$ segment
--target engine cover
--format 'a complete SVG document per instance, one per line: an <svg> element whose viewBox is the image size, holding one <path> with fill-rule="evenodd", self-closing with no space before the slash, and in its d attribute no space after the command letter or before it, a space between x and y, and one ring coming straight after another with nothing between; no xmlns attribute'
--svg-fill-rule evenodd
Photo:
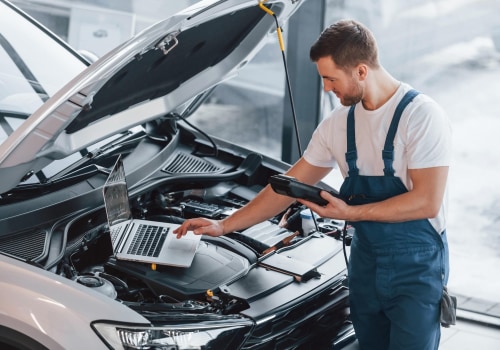
<svg viewBox="0 0 500 350"><path fill-rule="evenodd" d="M140 280L148 286L156 295L168 295L179 300L194 299L201 297L205 294L208 289L212 290L221 285L234 280L246 274L249 268L250 264L247 258L235 252L213 243L201 240L196 255L190 267L186 268L157 265L156 270L152 269L151 265L142 263L125 261L120 261L111 257L104 267L107 273L114 274L118 271L120 273Z"/></svg>

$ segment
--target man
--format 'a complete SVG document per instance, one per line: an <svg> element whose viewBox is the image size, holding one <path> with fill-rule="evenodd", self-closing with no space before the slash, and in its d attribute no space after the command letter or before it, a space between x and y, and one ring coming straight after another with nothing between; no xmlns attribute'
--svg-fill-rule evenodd
<svg viewBox="0 0 500 350"><path fill-rule="evenodd" d="M327 28L311 47L310 56L323 80L324 90L335 93L342 105L334 110L316 129L304 155L286 173L307 184L315 184L337 165L345 179L340 189L344 201L322 191L321 196L329 202L323 207L307 201L299 200L321 216L345 220L355 228L348 268L352 319L361 349L409 349L421 350L438 348L440 337L440 301L448 276L448 255L445 228L445 197L447 178L451 157L451 131L449 120L434 101L391 76L379 63L377 45L372 33L360 23L350 20L342 20ZM276 194L267 186L255 199L229 217L217 222L201 218L187 220L177 231L178 238L191 229L197 234L217 236L248 227L279 213L292 203L292 199Z"/></svg>

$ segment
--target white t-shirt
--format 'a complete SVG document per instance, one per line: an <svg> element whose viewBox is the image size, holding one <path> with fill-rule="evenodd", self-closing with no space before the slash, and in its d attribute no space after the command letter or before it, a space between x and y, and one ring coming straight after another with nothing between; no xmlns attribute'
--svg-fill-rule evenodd
<svg viewBox="0 0 500 350"><path fill-rule="evenodd" d="M399 176L408 190L412 190L412 184L407 169L417 169L441 166L450 166L452 154L451 139L451 125L449 119L439 105L429 97L421 93L405 108L401 117L394 141L394 160L393 165L395 176ZM389 127L396 108L406 92L412 88L406 84L401 84L395 94L381 107L372 111L364 109L362 103L358 103L355 108L355 135L358 158L357 163L360 175L383 175L384 163L382 157L382 152ZM323 167L333 167L337 165L343 177L347 176L348 168L345 158L347 147L347 115L350 107L340 106L321 122L314 132L311 140L304 154L304 158L312 165ZM438 217L429 220L438 233L442 232L446 226L446 216L447 196L446 193Z"/></svg>

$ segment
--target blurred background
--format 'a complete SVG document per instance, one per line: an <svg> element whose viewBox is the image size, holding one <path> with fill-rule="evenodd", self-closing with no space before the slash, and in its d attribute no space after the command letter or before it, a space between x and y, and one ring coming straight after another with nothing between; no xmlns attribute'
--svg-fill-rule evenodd
<svg viewBox="0 0 500 350"><path fill-rule="evenodd" d="M309 45L327 25L341 18L355 18L366 24L378 39L382 64L398 79L405 81L437 100L451 117L454 131L454 160L450 175L448 240L450 244L451 273L449 287L453 293L483 301L478 307L500 312L500 274L495 270L500 264L500 153L500 101L498 87L500 76L500 0L352 0L316 0L307 2L284 29L286 50L285 57L289 68L293 99L296 103L301 142L304 149L315 126L337 103L335 96L323 93L315 68L308 58ZM289 162L295 162L300 152L292 128L290 97L287 88L283 58L276 38L270 35L268 44L238 77L217 87L211 99L191 117L206 132ZM99 57L148 26L199 1L193 0L11 0L88 57ZM341 184L338 174L333 173L325 180L336 188Z"/></svg>

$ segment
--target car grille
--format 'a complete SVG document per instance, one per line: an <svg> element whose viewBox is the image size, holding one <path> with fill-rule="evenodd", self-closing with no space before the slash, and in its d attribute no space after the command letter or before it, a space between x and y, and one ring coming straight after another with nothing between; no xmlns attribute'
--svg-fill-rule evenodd
<svg viewBox="0 0 500 350"><path fill-rule="evenodd" d="M13 236L5 237L0 239L0 251L13 256L27 260L35 260L43 256L46 237L46 231L34 231L29 233L25 233Z"/></svg>
<svg viewBox="0 0 500 350"><path fill-rule="evenodd" d="M247 350L294 349L331 349L335 339L339 336L340 331L349 323L348 290L340 284L323 293L307 298L295 307L284 311L269 321L257 325L250 337L245 343L243 349Z"/></svg>

